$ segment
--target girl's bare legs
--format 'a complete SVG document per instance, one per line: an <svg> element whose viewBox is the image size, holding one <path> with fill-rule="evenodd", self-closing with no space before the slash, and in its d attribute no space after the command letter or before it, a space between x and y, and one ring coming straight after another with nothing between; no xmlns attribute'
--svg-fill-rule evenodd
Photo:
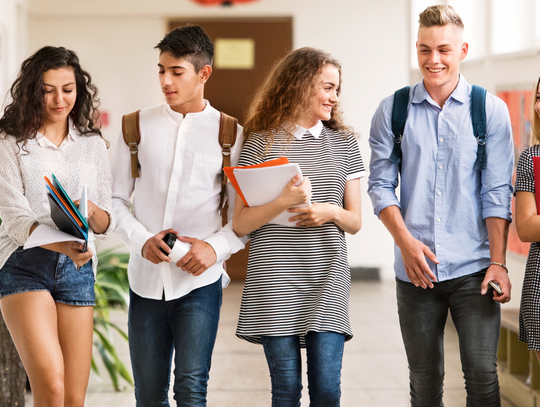
<svg viewBox="0 0 540 407"><path fill-rule="evenodd" d="M85 396L91 363L93 307L81 307L56 303L48 291L34 291L7 296L0 300L0 306L3 316L28 375L32 389L35 407L72 407L84 405Z"/></svg>

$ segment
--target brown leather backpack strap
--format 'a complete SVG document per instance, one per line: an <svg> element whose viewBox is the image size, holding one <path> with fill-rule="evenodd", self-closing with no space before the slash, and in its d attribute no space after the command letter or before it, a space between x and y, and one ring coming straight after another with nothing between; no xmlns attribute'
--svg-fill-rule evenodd
<svg viewBox="0 0 540 407"><path fill-rule="evenodd" d="M122 131L124 140L130 149L131 159L132 178L137 178L141 175L139 173L138 150L138 145L140 142L141 136L139 124L139 109L138 111L122 116Z"/></svg>
<svg viewBox="0 0 540 407"><path fill-rule="evenodd" d="M223 161L222 162L222 167L230 167L230 159L231 149L234 145L236 141L238 120L237 119L222 112L220 112L221 116L220 118L219 141L222 148ZM227 181L227 177L223 170L223 177L220 198L220 209L223 204Z"/></svg>

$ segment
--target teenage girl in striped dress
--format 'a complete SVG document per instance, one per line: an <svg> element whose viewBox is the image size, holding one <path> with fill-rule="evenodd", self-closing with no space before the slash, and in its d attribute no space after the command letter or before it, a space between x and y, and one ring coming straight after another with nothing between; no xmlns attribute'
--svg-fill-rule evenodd
<svg viewBox="0 0 540 407"><path fill-rule="evenodd" d="M257 95L244 129L246 140L238 165L251 165L286 156L291 163L298 163L304 177L303 183L296 187L297 177L290 180L276 200L260 207L247 207L237 199L232 226L238 236L251 233L251 247L237 333L240 338L263 345L271 375L273 407L299 406L302 386L300 348L306 347L310 406L340 406L340 380L344 342L352 338L348 313L350 274L346 251L345 232L355 234L361 227L360 179L365 173L356 139L343 123L338 103L341 84L341 68L339 63L324 51L311 48L302 48L291 53L277 65ZM286 226L267 223L286 209L297 226ZM291 208L310 202L310 207Z"/></svg>

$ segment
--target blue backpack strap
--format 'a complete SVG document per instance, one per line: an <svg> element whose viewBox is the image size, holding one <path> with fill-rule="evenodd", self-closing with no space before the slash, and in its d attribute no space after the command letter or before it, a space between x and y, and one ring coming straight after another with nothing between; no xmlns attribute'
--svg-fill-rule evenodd
<svg viewBox="0 0 540 407"><path fill-rule="evenodd" d="M477 156L477 161L479 165L479 169L482 170L486 168L487 158L485 145L486 143L486 116L485 109L486 89L475 85L473 85L471 95L471 116L474 136L477 140L478 145Z"/></svg>
<svg viewBox="0 0 540 407"><path fill-rule="evenodd" d="M394 94L392 117L392 130L394 137L394 146L390 158L391 162L399 165L401 162L401 143L407 117L407 110L409 98L410 88L411 87L407 86L398 90Z"/></svg>

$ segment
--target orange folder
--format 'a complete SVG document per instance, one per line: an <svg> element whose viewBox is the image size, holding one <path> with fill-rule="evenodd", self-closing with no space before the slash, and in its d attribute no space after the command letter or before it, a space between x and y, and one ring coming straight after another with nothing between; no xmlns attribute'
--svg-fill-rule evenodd
<svg viewBox="0 0 540 407"><path fill-rule="evenodd" d="M228 167L224 167L223 169L229 180L235 189L238 195L243 201L245 205L249 207L249 206L242 192L234 175L233 170L237 168L259 168L277 166L290 163L286 157L280 157L280 158L268 161L258 164L246 166Z"/></svg>

